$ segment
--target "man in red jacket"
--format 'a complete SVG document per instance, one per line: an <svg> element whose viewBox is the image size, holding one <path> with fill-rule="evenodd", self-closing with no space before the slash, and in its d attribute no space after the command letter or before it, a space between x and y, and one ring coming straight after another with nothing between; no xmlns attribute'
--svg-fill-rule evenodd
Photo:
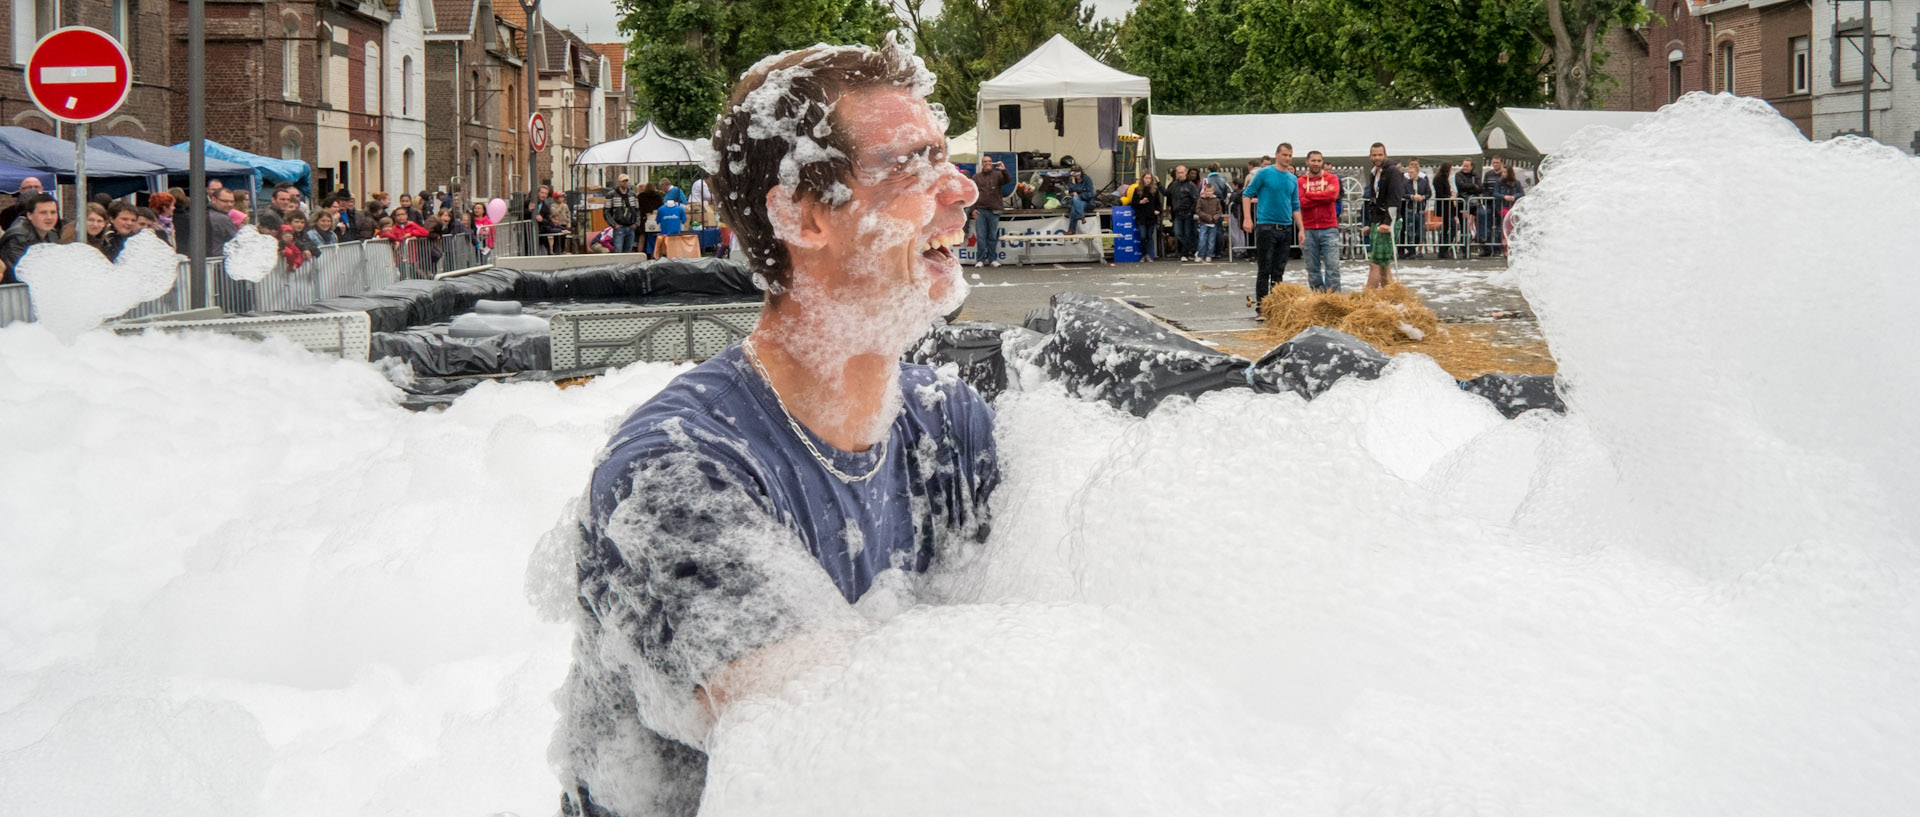
<svg viewBox="0 0 1920 817"><path fill-rule="evenodd" d="M1309 287L1315 291L1341 292L1339 265L1340 242L1337 204L1342 192L1340 176L1325 171L1324 157L1320 151L1309 151L1306 162L1307 174L1299 178L1300 200L1304 235L1303 252Z"/></svg>

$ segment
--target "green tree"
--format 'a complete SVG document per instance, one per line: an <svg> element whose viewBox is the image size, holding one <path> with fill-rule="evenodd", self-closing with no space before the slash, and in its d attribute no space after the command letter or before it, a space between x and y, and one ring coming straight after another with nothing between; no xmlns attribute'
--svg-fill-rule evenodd
<svg viewBox="0 0 1920 817"><path fill-rule="evenodd" d="M963 132L975 124L978 86L1015 63L1058 33L1097 59L1108 59L1114 49L1115 24L1096 19L1093 6L1080 0L947 0L936 15L928 12L924 0L904 0L901 16L919 54L938 78L932 100L944 106L949 118L949 135Z"/></svg>
<svg viewBox="0 0 1920 817"><path fill-rule="evenodd" d="M1650 20L1650 13L1639 0L1531 0L1528 16L1531 22L1529 29L1550 56L1554 102L1561 109L1589 109L1600 84L1598 69L1606 58L1600 40L1613 25L1634 25Z"/></svg>
<svg viewBox="0 0 1920 817"><path fill-rule="evenodd" d="M668 133L695 139L710 133L734 79L765 56L818 43L876 45L898 25L887 4L878 0L615 0L621 32L631 38L626 68L637 121L652 119Z"/></svg>
<svg viewBox="0 0 1920 817"><path fill-rule="evenodd" d="M1240 25L1243 0L1141 0L1119 25L1116 35L1117 66L1131 73L1149 77L1153 83L1153 109L1160 114L1205 114L1245 112L1265 105L1264 95L1248 93L1239 76L1244 54L1233 38Z"/></svg>

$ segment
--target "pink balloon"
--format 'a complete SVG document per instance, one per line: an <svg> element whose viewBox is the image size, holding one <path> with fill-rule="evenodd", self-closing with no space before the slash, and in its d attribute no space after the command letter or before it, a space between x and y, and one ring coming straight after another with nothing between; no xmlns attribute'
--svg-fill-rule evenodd
<svg viewBox="0 0 1920 817"><path fill-rule="evenodd" d="M501 223L507 212L507 204L503 199L497 198L492 198L487 205L486 211L489 219L495 223Z"/></svg>

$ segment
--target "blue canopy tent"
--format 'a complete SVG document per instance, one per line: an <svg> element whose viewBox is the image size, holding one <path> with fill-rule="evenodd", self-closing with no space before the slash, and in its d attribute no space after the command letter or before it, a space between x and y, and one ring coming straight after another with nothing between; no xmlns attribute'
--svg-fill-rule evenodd
<svg viewBox="0 0 1920 817"><path fill-rule="evenodd" d="M61 183L70 183L74 178L75 146L73 142L15 126L0 126L0 161L55 174ZM164 183L165 169L158 165L124 156L100 151L89 151L87 166L89 194L103 192L116 197L142 190L159 190Z"/></svg>
<svg viewBox="0 0 1920 817"><path fill-rule="evenodd" d="M285 182L294 182L303 195L311 195L311 169L306 162L298 160L274 159L241 151L210 140L205 140L205 155L209 160L218 159L248 167L254 171L260 185L265 186ZM187 151L189 143L184 142L172 147L176 150Z"/></svg>
<svg viewBox="0 0 1920 817"><path fill-rule="evenodd" d="M17 193L24 180L29 177L39 178L44 190L53 190L56 185L55 174L11 164L0 162L0 192L12 194Z"/></svg>
<svg viewBox="0 0 1920 817"><path fill-rule="evenodd" d="M183 187L187 186L185 179L189 174L190 154L183 150L171 148L129 137L117 136L96 136L88 140L88 148L112 153L158 165L164 168L169 177L170 184ZM253 186L254 169L245 165L208 157L205 162L205 169L208 180L220 180L223 185L237 189L247 189Z"/></svg>

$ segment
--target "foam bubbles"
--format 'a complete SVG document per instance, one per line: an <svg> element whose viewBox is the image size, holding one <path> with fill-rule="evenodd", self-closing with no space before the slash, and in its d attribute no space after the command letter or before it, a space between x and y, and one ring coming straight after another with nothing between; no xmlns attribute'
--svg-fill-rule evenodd
<svg viewBox="0 0 1920 817"><path fill-rule="evenodd" d="M129 237L117 260L110 261L97 249L84 243L33 246L21 259L18 274L21 280L30 284L38 323L67 340L143 303L165 295L176 284L178 267L174 252L164 241L146 230Z"/></svg>
<svg viewBox="0 0 1920 817"><path fill-rule="evenodd" d="M279 246L276 238L244 225L222 249L225 261L223 266L227 275L234 280L260 283L272 271L279 259Z"/></svg>

